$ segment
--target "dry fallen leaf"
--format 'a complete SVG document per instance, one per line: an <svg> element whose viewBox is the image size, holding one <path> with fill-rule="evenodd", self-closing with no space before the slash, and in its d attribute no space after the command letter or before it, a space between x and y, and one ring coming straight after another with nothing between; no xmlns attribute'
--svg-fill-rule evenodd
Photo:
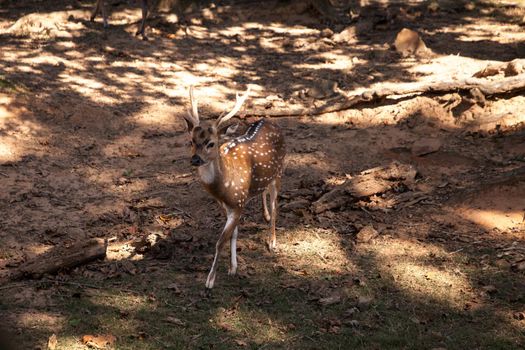
<svg viewBox="0 0 525 350"><path fill-rule="evenodd" d="M517 320L525 320L525 312L516 312L513 314L513 318Z"/></svg>
<svg viewBox="0 0 525 350"><path fill-rule="evenodd" d="M502 67L498 65L498 66L493 65L489 65L477 72L472 76L478 78L483 78L496 75L500 73Z"/></svg>
<svg viewBox="0 0 525 350"><path fill-rule="evenodd" d="M373 298L369 296L359 296L357 304L357 308L361 311L367 310L370 306L373 300Z"/></svg>
<svg viewBox="0 0 525 350"><path fill-rule="evenodd" d="M219 328L225 331L233 331L233 327L227 323L223 322L219 322L217 325Z"/></svg>
<svg viewBox="0 0 525 350"><path fill-rule="evenodd" d="M158 216L159 220L166 224L167 223L171 221L172 219L172 217L167 215L162 215L162 214Z"/></svg>
<svg viewBox="0 0 525 350"><path fill-rule="evenodd" d="M113 346L116 340L116 337L110 334L105 334L107 335L86 335L82 336L82 343L88 346L98 349L105 349Z"/></svg>
<svg viewBox="0 0 525 350"><path fill-rule="evenodd" d="M494 285L488 285L481 288L484 292L490 295L497 293L498 290L497 289Z"/></svg>
<svg viewBox="0 0 525 350"><path fill-rule="evenodd" d="M248 345L247 342L246 342L242 340L237 339L236 341L235 339L235 343L239 346L243 346L243 347Z"/></svg>
<svg viewBox="0 0 525 350"><path fill-rule="evenodd" d="M181 291L177 283L172 283L167 286L166 285L166 289L173 291L176 294L180 294L181 292Z"/></svg>
<svg viewBox="0 0 525 350"><path fill-rule="evenodd" d="M56 347L58 342L56 334L52 334L49 338L48 340L48 344L47 349L50 350L55 350Z"/></svg>
<svg viewBox="0 0 525 350"><path fill-rule="evenodd" d="M170 316L169 316L164 320L167 322L180 326L185 326L185 323L181 320L178 318Z"/></svg>

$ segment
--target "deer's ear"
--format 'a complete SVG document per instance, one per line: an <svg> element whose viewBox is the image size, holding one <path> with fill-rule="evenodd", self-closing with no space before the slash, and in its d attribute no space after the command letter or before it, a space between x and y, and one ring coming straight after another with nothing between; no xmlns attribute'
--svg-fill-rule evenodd
<svg viewBox="0 0 525 350"><path fill-rule="evenodd" d="M236 123L231 125L224 131L224 135L229 136L233 136L236 132L239 126L239 123Z"/></svg>
<svg viewBox="0 0 525 350"><path fill-rule="evenodd" d="M198 121L196 122L189 114L184 116L183 115L186 126L186 129L188 133L191 133L195 126L196 127L198 125Z"/></svg>

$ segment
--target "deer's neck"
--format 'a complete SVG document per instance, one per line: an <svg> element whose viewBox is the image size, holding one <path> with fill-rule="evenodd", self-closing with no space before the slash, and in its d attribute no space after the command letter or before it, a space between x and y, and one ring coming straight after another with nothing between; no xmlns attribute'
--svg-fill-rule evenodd
<svg viewBox="0 0 525 350"><path fill-rule="evenodd" d="M198 173L201 180L203 184L207 186L211 186L217 183L220 177L221 169L220 163L217 159L213 161L198 168Z"/></svg>
<svg viewBox="0 0 525 350"><path fill-rule="evenodd" d="M230 179L230 174L229 167L225 163L221 156L209 163L198 168L198 173L201 181L208 191L214 194L219 194L223 192L225 188L225 183L228 183Z"/></svg>

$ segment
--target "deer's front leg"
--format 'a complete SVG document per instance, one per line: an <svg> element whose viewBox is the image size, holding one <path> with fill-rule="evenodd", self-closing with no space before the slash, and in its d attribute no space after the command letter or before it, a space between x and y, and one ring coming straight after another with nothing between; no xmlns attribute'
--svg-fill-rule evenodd
<svg viewBox="0 0 525 350"><path fill-rule="evenodd" d="M230 250L231 250L230 254L231 254L230 258L231 258L229 271L228 272L229 275L235 275L237 270L237 260L236 249L237 245L236 245L238 234L238 226L236 226L231 237L230 242Z"/></svg>
<svg viewBox="0 0 525 350"><path fill-rule="evenodd" d="M142 0L141 2L142 16L141 23L135 35L142 35L143 40L147 40L147 37L145 33L145 24L148 13L148 4L147 0Z"/></svg>
<svg viewBox="0 0 525 350"><path fill-rule="evenodd" d="M240 215L240 211L227 209L227 221L223 230L216 244L216 249L214 258L213 263L206 281L206 288L213 288L216 276L216 273L218 265L218 261L220 253L224 245L228 239L232 238L232 235L236 228L237 227Z"/></svg>
<svg viewBox="0 0 525 350"><path fill-rule="evenodd" d="M97 0L97 1L94 8L90 18L90 21L93 22L97 15L100 10L101 2L104 0Z"/></svg>

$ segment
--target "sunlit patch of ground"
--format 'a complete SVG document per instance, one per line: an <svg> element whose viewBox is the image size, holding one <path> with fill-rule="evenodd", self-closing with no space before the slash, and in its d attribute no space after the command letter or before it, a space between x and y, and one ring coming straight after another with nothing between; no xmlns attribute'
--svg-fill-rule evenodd
<svg viewBox="0 0 525 350"><path fill-rule="evenodd" d="M391 239L371 246L366 250L375 258L379 270L393 278L395 285L413 298L419 297L433 300L439 303L447 304L454 308L461 309L466 301L473 297L472 286L462 271L456 267L449 255L443 248L414 241ZM435 261L441 261L440 267L435 265Z"/></svg>
<svg viewBox="0 0 525 350"><path fill-rule="evenodd" d="M223 308L219 308L216 313L209 321L218 330L226 330L231 333L238 344L248 343L257 344L261 346L267 343L281 343L286 341L290 337L288 334L287 325L282 323L282 321L273 319L273 317L264 312L243 307L242 302L228 309Z"/></svg>
<svg viewBox="0 0 525 350"><path fill-rule="evenodd" d="M330 274L341 274L356 270L356 267L348 257L347 249L343 246L336 232L307 227L299 230L287 231L282 238L278 238L279 246L279 259L282 266L292 274Z"/></svg>
<svg viewBox="0 0 525 350"><path fill-rule="evenodd" d="M24 105L24 103L18 100L9 94L7 95L0 93L0 132L0 162L6 163L11 162L15 162L19 160L25 155L31 152L35 142L33 138L37 138L41 142L45 142L45 138L39 138L37 137L45 133L44 128L40 125L31 120L33 116Z"/></svg>
<svg viewBox="0 0 525 350"><path fill-rule="evenodd" d="M525 230L525 210L523 193L525 193L525 182L518 182L513 185L504 183L497 184L489 184L475 193L468 195L454 210L455 213L470 221L475 223L488 230L492 230L496 229L509 234L515 233L519 238Z"/></svg>

